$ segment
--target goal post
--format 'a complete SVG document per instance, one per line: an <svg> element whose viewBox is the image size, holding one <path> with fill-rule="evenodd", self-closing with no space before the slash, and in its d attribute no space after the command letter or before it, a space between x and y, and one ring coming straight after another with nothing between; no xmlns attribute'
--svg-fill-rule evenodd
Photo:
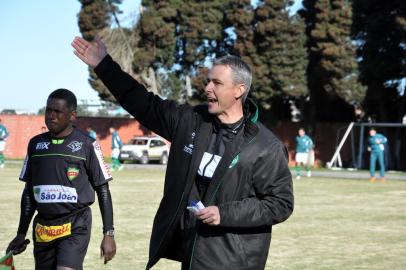
<svg viewBox="0 0 406 270"><path fill-rule="evenodd" d="M332 168L336 161L339 161L339 165L342 166L341 158L339 154L341 149L345 142L352 129L354 125L354 122L351 122L347 129L334 154L332 158L328 163L327 161L327 166L328 168Z"/></svg>
<svg viewBox="0 0 406 270"><path fill-rule="evenodd" d="M363 123L361 122L357 123L351 122L348 126L344 134L341 139L337 140L336 149L330 161L326 164L329 169L337 168L337 164L342 168L340 152L346 142L351 141L351 146L352 166L357 169L362 169L364 166L363 162L365 158L365 154L367 133L369 128L379 128L386 129L383 131L379 130L379 133L381 133L388 138L390 147L388 148L391 153L385 153L390 160L391 160L392 168L404 170L406 169L402 164L401 160L405 160L406 146L406 141L402 139L406 130L406 124L398 123ZM358 151L356 151L356 140L358 140ZM358 138L353 137L355 133ZM403 159L400 157L404 155Z"/></svg>

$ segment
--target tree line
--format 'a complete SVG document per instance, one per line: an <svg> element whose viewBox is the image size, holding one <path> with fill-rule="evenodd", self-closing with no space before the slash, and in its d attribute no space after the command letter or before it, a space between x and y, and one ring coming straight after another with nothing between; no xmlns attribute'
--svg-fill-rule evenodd
<svg viewBox="0 0 406 270"><path fill-rule="evenodd" d="M261 116L269 121L291 120L311 124L318 122L368 121L377 122L400 122L406 111L406 13L406 0L303 0L300 10L292 10L293 0L263 0L253 2L249 0L186 1L182 0L143 0L136 22L132 28L121 27L117 17L122 0L80 0L82 7L78 15L79 28L84 38L91 42L98 33L107 44L110 53L126 71L146 85L148 89L166 98L195 104L204 100L203 91L210 61L225 54L239 55L252 67L254 74L251 96L261 107ZM101 99L114 102L114 99L93 72L89 70L89 83L98 92Z"/></svg>

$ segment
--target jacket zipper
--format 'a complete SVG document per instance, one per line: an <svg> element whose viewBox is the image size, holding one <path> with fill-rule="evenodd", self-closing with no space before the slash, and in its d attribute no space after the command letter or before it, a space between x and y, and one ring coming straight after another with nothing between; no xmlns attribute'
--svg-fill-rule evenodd
<svg viewBox="0 0 406 270"><path fill-rule="evenodd" d="M168 232L170 227L171 227L175 220L178 213L183 200L184 195L184 191L178 204L177 209L175 213L172 218L172 219L163 236L153 257L155 257L156 256L160 246L161 246ZM149 263L148 261L147 268L148 269L150 269Z"/></svg>
<svg viewBox="0 0 406 270"><path fill-rule="evenodd" d="M194 238L193 243L191 257L190 256L189 270L193 269L192 268L193 259L195 247L197 239L197 229L194 234ZM217 192L219 188L222 184L224 180L224 176L219 182L219 183L217 186L215 191L209 201L210 202L211 202ZM257 137L255 136L245 145L247 146ZM235 156L237 156L243 151L245 147L239 151Z"/></svg>
<svg viewBox="0 0 406 270"><path fill-rule="evenodd" d="M189 270L191 270L193 259L193 258L195 247L196 242L197 238L197 230L194 235L194 239L192 248L192 252L190 261L189 266Z"/></svg>

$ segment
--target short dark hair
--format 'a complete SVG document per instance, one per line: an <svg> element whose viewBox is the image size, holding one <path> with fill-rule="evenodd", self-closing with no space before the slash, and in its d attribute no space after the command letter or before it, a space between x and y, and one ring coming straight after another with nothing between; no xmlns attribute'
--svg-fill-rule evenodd
<svg viewBox="0 0 406 270"><path fill-rule="evenodd" d="M76 111L77 107L77 100L75 95L74 94L74 93L67 89L60 88L53 91L48 97L48 99L53 98L65 100L68 108L71 111Z"/></svg>

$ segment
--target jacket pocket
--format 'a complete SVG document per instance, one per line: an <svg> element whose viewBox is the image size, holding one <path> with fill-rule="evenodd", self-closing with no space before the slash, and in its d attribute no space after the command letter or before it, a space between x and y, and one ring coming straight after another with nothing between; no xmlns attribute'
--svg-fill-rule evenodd
<svg viewBox="0 0 406 270"><path fill-rule="evenodd" d="M224 233L220 234L213 234L209 236L204 236L200 235L196 241L195 251L192 258L192 270L216 270L220 269L225 270L244 270L248 269L248 261L243 241L237 234L229 233Z"/></svg>
<svg viewBox="0 0 406 270"><path fill-rule="evenodd" d="M243 266L248 267L248 263L247 254L245 250L243 241L242 240L238 234L230 234L231 239L233 239L235 246L238 251L239 256L241 257L242 265L245 265Z"/></svg>

